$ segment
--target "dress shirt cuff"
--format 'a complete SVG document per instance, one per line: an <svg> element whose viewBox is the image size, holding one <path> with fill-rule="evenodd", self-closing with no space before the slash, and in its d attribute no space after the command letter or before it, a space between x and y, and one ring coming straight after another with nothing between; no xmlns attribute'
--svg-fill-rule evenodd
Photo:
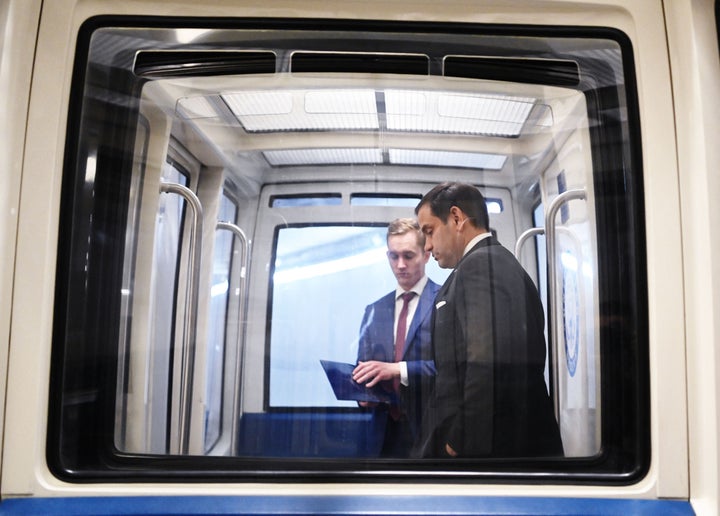
<svg viewBox="0 0 720 516"><path fill-rule="evenodd" d="M403 361L402 361L398 363L400 368L400 383L405 386L409 386L408 372L407 363Z"/></svg>

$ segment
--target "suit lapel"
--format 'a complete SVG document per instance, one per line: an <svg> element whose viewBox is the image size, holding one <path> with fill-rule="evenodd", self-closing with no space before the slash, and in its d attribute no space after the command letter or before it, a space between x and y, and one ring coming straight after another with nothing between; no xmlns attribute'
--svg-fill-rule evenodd
<svg viewBox="0 0 720 516"><path fill-rule="evenodd" d="M407 353L423 321L430 316L432 309L434 305L435 291L432 284L428 281L419 299L418 304L406 336L405 344L403 352L403 357Z"/></svg>
<svg viewBox="0 0 720 516"><path fill-rule="evenodd" d="M453 270L441 287L437 294L436 299L438 300L446 297L449 290L455 279L456 270Z"/></svg>

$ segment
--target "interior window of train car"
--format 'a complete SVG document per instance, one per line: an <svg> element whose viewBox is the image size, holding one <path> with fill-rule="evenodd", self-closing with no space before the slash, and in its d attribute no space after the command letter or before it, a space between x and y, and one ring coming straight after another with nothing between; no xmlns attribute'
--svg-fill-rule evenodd
<svg viewBox="0 0 720 516"><path fill-rule="evenodd" d="M354 363L357 357L357 333L364 307L371 300L378 297L393 287L393 278L386 264L385 227L329 226L279 227L272 270L272 306L270 332L269 407L358 407L356 402L336 399L321 365L321 360L328 360ZM328 325L327 320L333 320L334 324Z"/></svg>
<svg viewBox="0 0 720 516"><path fill-rule="evenodd" d="M422 198L418 196L399 195L377 194L368 194L358 193L356 194L352 194L350 199L351 205L364 206L404 206L414 208Z"/></svg>
<svg viewBox="0 0 720 516"><path fill-rule="evenodd" d="M558 482L630 482L645 473L649 461L647 331L642 183L632 45L622 33L601 28L544 29L536 27L295 20L140 20L105 17L86 21L78 41L62 193L47 455L53 472L67 481L137 480L142 478L243 480L316 478L330 480L397 478L525 481L540 477ZM447 323L441 310L470 305L434 299L456 265L424 254L419 240L387 238L390 222L415 216L416 205L435 185L448 181L471 184L484 194L493 246L525 271L527 290L539 298L534 326L542 336L534 341L535 389L483 415L509 443L505 448L488 437L455 459L419 444L432 435L442 445L478 432L460 425L470 414L450 402L449 429L436 426L439 385L457 384L457 393L472 389L472 366L496 367L462 351L463 334L453 340L455 371L433 339L433 326ZM512 440L544 440L544 432L509 432L497 415L512 406L521 420L533 412L530 398L548 400L543 420L558 433L563 451L527 451ZM398 380L372 392L342 376L359 362L374 362ZM404 316L393 292L422 276L404 324L407 340L420 354L395 356L394 341ZM397 449L385 429L403 427L410 437ZM466 405L471 412L488 401L474 394ZM357 394L338 393L338 377ZM517 299L505 314L522 318ZM361 352L366 336L375 354ZM397 275L398 262L414 274Z"/></svg>
<svg viewBox="0 0 720 516"><path fill-rule="evenodd" d="M274 196L270 198L270 207L285 207L308 206L332 206L341 204L342 200L340 194L326 194L322 195L296 195Z"/></svg>

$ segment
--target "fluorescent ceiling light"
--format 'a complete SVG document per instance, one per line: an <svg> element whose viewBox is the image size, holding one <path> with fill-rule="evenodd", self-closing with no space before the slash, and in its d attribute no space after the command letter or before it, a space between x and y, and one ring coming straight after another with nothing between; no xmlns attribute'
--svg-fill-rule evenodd
<svg viewBox="0 0 720 516"><path fill-rule="evenodd" d="M304 108L307 113L360 114L364 114L377 115L377 109L374 90L314 90L305 92L305 103Z"/></svg>
<svg viewBox="0 0 720 516"><path fill-rule="evenodd" d="M275 166L299 165L314 164L312 165L347 164L379 164L383 162L382 150L375 148L320 148L318 149L303 149L281 150L265 151L264 154L270 165Z"/></svg>
<svg viewBox="0 0 720 516"><path fill-rule="evenodd" d="M250 91L221 95L229 107L248 132L342 130L377 130L379 127L374 90L285 90L281 91Z"/></svg>
<svg viewBox="0 0 720 516"><path fill-rule="evenodd" d="M502 169L506 160L506 155L489 154L465 152L441 151L406 149L388 149L390 164L431 166L472 168L481 169L498 170Z"/></svg>
<svg viewBox="0 0 720 516"><path fill-rule="evenodd" d="M422 92L398 90L388 90L384 91L388 130L489 135L487 136L518 136L535 102L533 98L491 96L429 91Z"/></svg>
<svg viewBox="0 0 720 516"><path fill-rule="evenodd" d="M248 132L327 131L380 130L382 119L388 131L443 133L512 137L519 136L536 102L534 98L481 95L443 91L387 90L376 93L375 89L304 89L300 90L260 90L222 94L222 98ZM178 103L181 113L187 118L206 118L218 116L210 101L201 97L181 99ZM377 113L377 94L383 94L385 113Z"/></svg>
<svg viewBox="0 0 720 516"><path fill-rule="evenodd" d="M181 98L177 101L176 110L184 119L191 119L213 118L218 116L218 113L208 99L210 97L189 97Z"/></svg>
<svg viewBox="0 0 720 516"><path fill-rule="evenodd" d="M232 111L237 117L246 116L285 115L292 113L293 103L293 92L287 91L270 91L250 91L220 96L225 100Z"/></svg>
<svg viewBox="0 0 720 516"><path fill-rule="evenodd" d="M338 164L384 164L383 150L378 148L322 148L310 149L287 149L266 151L262 152L271 166L333 165ZM469 168L489 170L501 170L507 158L505 155L464 152L406 149L388 149L389 164L398 165L408 165Z"/></svg>

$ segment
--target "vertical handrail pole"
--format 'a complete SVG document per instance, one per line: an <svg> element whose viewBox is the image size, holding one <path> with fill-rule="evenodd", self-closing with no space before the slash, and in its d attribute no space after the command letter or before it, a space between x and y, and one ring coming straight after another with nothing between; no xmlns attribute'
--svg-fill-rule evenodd
<svg viewBox="0 0 720 516"><path fill-rule="evenodd" d="M178 453L185 455L189 452L195 354L197 327L200 274L202 248L200 240L203 229L203 219L202 206L198 198L192 190L180 184L160 182L160 193L174 193L184 198L190 207L192 221L189 238L189 263L185 293L185 308L183 320L183 342L181 352L181 365L180 378L179 417L180 423L179 430Z"/></svg>
<svg viewBox="0 0 720 516"><path fill-rule="evenodd" d="M582 190L569 190L557 196L550 205L545 216L545 228L548 276L548 294L550 298L550 314L549 318L551 327L551 348L553 372L552 377L552 386L555 415L560 426L559 385L559 360L558 337L558 303L556 287L557 272L555 254L556 239L555 226L555 218L560 208L569 201L586 199L586 192Z"/></svg>
<svg viewBox="0 0 720 516"><path fill-rule="evenodd" d="M237 455L238 449L239 419L242 412L242 398L241 394L242 380L242 367L244 358L245 338L245 325L241 322L246 320L247 300L247 289L249 273L250 242L241 228L234 224L227 222L218 222L216 226L217 230L227 230L232 232L233 234L242 244L240 297L240 327L238 328L235 371L235 379L233 387L233 411L231 425L231 455Z"/></svg>

